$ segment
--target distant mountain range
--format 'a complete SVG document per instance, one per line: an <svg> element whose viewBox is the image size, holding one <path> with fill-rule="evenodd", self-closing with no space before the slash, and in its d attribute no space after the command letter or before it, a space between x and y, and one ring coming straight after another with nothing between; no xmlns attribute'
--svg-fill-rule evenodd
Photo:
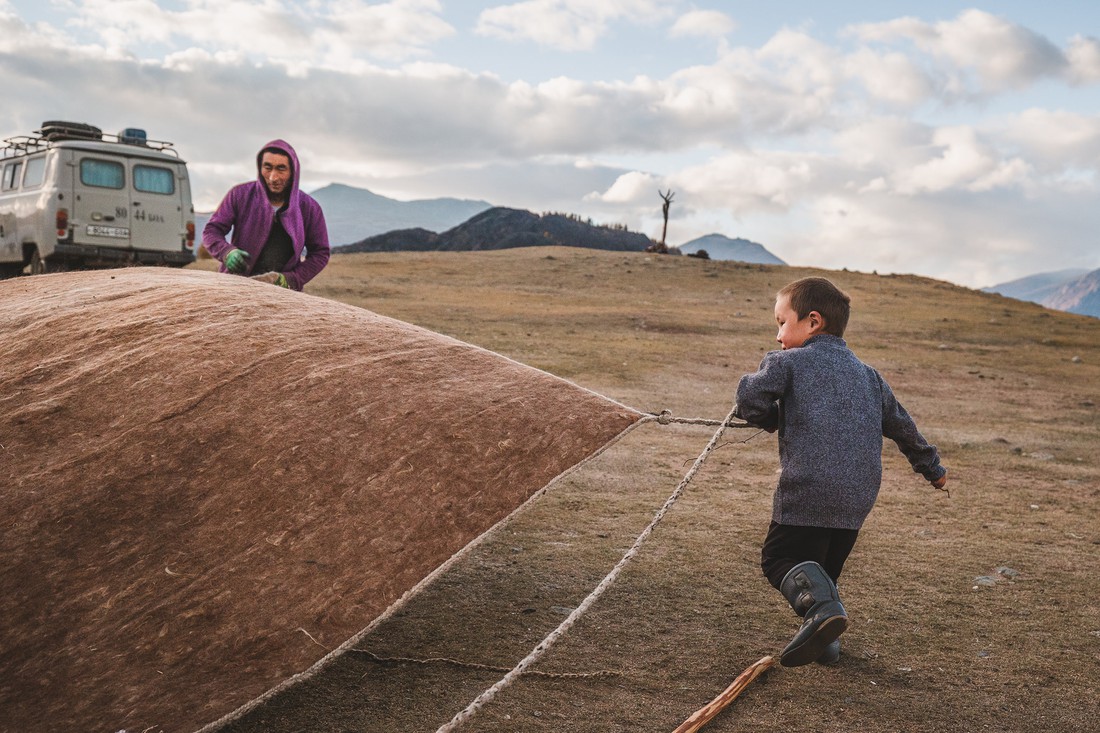
<svg viewBox="0 0 1100 733"><path fill-rule="evenodd" d="M624 226L597 225L576 216L556 213L540 215L525 210L495 207L479 213L459 225L437 234L425 227L418 227L379 234L339 249L340 252L426 251L466 251L554 245L625 251L642 251L654 242L645 235L627 230Z"/></svg>
<svg viewBox="0 0 1100 733"><path fill-rule="evenodd" d="M983 289L984 292L991 292L1022 300L1040 303L1046 298L1052 295L1061 287L1081 277L1090 271L1084 269L1069 269L1060 271L1037 274L1029 276Z"/></svg>
<svg viewBox="0 0 1100 733"><path fill-rule="evenodd" d="M763 245L741 238L733 239L721 234L713 233L687 242L678 246L679 251L684 254L695 254L704 249L711 260L718 260L737 261L750 263L783 265L788 264L771 253Z"/></svg>
<svg viewBox="0 0 1100 733"><path fill-rule="evenodd" d="M574 215L556 213L540 215L524 210L496 207L486 201L446 198L401 201L343 184L332 184L310 192L324 210L330 242L337 252L354 252L460 250L483 250L545 245L555 245L626 251L642 251L655 243L649 237L621 226L598 225ZM983 290L1078 314L1100 317L1100 269L1092 271L1068 270L1038 274L990 287ZM669 249L672 253L693 254L705 250L710 259L777 265L787 264L760 244L744 239L712 233ZM200 236L210 214L196 213L196 227Z"/></svg>
<svg viewBox="0 0 1100 733"><path fill-rule="evenodd" d="M421 251L444 250L481 250L544 245L558 245L622 251L642 251L655 243L649 237L620 225L600 225L572 214L553 213L540 215L524 210L493 206L486 201L445 198L400 201L359 188L342 184L331 184L309 193L324 210L330 243L338 252ZM704 249L710 259L781 265L787 264L757 243L741 238L733 239L715 232L670 249L671 253L694 254ZM212 213L196 213L196 227L200 234Z"/></svg>
<svg viewBox="0 0 1100 733"><path fill-rule="evenodd" d="M491 204L484 201L446 198L400 201L376 194L368 190L340 184L331 184L309 194L321 204L324 212L331 246L340 246L358 242L367 237L392 231L417 227L433 231L445 231L490 208Z"/></svg>
<svg viewBox="0 0 1100 733"><path fill-rule="evenodd" d="M1091 271L1074 269L1038 274L982 289L986 292L992 292L1021 300L1032 301L1053 309L1097 317L1100 317L1100 269Z"/></svg>
<svg viewBox="0 0 1100 733"><path fill-rule="evenodd" d="M464 222L476 214L490 208L491 204L483 201L446 198L401 201L376 194L368 190L340 184L332 184L309 193L320 204L324 212L331 245L335 247L352 243L374 235L395 230L419 227L434 231L444 231ZM196 213L196 228L200 238L202 230L213 212Z"/></svg>

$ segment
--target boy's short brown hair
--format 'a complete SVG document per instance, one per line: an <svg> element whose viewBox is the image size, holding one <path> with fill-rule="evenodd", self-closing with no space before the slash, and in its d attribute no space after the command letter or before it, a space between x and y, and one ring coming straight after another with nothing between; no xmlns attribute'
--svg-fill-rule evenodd
<svg viewBox="0 0 1100 733"><path fill-rule="evenodd" d="M808 277L793 282L785 286L778 292L777 297L787 296L791 308L798 316L800 320L806 318L812 310L821 314L825 322L824 332L843 338L850 314L850 297L826 278L816 277Z"/></svg>

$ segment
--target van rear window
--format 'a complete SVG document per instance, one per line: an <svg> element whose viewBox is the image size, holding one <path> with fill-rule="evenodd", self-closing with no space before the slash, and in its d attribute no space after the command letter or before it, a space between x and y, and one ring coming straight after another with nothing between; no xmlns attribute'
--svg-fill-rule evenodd
<svg viewBox="0 0 1100 733"><path fill-rule="evenodd" d="M83 184L89 186L116 189L122 189L125 185L124 166L116 162L85 158L80 161L80 179Z"/></svg>
<svg viewBox="0 0 1100 733"><path fill-rule="evenodd" d="M174 183L175 179L173 172L168 169L143 165L135 165L133 171L133 184L136 191L161 194L171 194L175 193Z"/></svg>

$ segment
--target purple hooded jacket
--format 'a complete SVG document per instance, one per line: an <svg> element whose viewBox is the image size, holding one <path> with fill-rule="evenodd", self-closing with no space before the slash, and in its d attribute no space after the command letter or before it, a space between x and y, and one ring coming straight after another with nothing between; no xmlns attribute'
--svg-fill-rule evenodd
<svg viewBox="0 0 1100 733"><path fill-rule="evenodd" d="M236 247L250 253L248 275L267 241L277 211L269 201L265 184L259 172L263 151L272 148L283 151L291 161L292 174L287 209L280 220L293 243L294 255L281 271L293 289L299 290L322 270L329 260L330 250L326 225L321 207L313 198L299 189L300 166L295 150L285 141L276 139L263 146L257 156L257 177L254 181L233 186L203 229L203 245L212 256L222 262L221 272L227 272L224 262L226 255ZM226 239L232 229L232 244Z"/></svg>

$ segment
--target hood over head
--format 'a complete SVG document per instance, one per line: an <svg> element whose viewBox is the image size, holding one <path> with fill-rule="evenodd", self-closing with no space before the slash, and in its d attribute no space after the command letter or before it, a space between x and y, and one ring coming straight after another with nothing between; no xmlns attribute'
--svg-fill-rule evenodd
<svg viewBox="0 0 1100 733"><path fill-rule="evenodd" d="M299 188L300 168L298 158L294 149L290 144L281 139L275 139L262 146L256 156L257 174L257 179L266 191L266 185L261 174L261 165L264 152L269 150L278 152L285 155L290 159L291 169L291 184L287 202L290 207L296 207L299 199Z"/></svg>

